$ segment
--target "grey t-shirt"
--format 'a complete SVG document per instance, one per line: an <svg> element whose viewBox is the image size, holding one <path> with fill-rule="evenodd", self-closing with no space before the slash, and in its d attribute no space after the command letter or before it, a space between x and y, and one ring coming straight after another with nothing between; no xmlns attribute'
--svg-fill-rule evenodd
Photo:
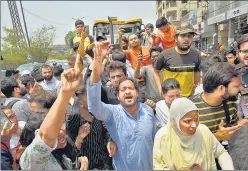
<svg viewBox="0 0 248 171"><path fill-rule="evenodd" d="M153 72L153 68L150 64L149 66L143 66L141 69L141 76L145 78L146 84L145 90L146 98L152 100L157 101L158 98L159 100L159 92L156 84L154 79Z"/></svg>

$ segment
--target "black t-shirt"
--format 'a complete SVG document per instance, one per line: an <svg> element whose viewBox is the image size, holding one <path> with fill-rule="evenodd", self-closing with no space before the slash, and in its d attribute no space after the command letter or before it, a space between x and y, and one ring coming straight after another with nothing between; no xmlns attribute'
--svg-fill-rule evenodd
<svg viewBox="0 0 248 171"><path fill-rule="evenodd" d="M191 94L193 90L194 82L194 72L198 72L200 71L199 67L201 62L200 53L199 51L193 48L190 48L190 50L188 54L181 54L177 53L174 47L173 47L162 52L156 61L154 67L157 70L162 70L162 81L163 81L169 78L173 78L177 79L180 84L181 88L181 92L182 96L189 97Z"/></svg>

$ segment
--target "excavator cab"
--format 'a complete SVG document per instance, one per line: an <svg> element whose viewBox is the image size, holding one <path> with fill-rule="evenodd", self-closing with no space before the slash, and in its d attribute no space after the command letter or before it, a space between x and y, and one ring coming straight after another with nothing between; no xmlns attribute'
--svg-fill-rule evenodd
<svg viewBox="0 0 248 171"><path fill-rule="evenodd" d="M118 36L118 31L120 28L124 30L124 36L127 37L131 34L139 34L144 31L141 26L145 26L142 23L142 19L140 18L136 18L128 20L118 20L117 17L108 17L108 20L95 20L93 27L93 34L95 41L98 36L105 36L109 42L110 40L110 42L115 45L119 43Z"/></svg>

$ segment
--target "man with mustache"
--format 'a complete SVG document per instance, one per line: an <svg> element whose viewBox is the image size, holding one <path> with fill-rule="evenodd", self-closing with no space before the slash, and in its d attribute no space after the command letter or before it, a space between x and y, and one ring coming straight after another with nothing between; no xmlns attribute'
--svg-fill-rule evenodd
<svg viewBox="0 0 248 171"><path fill-rule="evenodd" d="M17 118L18 121L27 121L31 113L30 114L29 108L30 104L24 97L27 93L25 87L19 79L17 79L10 77L5 77L1 82L1 92L5 95L6 99L4 106L9 106L15 114Z"/></svg>
<svg viewBox="0 0 248 171"><path fill-rule="evenodd" d="M60 87L60 81L56 79L53 75L53 68L51 66L44 64L41 68L41 72L42 76L44 79L40 84L43 88L44 90L48 90L57 92L57 94L58 94Z"/></svg>
<svg viewBox="0 0 248 171"><path fill-rule="evenodd" d="M176 43L176 47L171 48L166 50L161 53L155 63L154 68L154 75L155 81L158 87L160 94L162 94L161 87L161 82L169 78L175 78L180 83L181 87L181 96L188 97L192 95L195 87L199 84L200 80L200 71L199 67L201 62L200 55L199 51L191 47L194 35L196 35L193 28L189 25L187 23L183 23L178 29L175 37ZM160 76L159 74L162 69L162 80L160 80Z"/></svg>

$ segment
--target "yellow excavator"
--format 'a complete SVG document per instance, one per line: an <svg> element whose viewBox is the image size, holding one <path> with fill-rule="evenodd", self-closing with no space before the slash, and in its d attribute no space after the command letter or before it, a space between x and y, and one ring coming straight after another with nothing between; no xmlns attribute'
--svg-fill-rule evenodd
<svg viewBox="0 0 248 171"><path fill-rule="evenodd" d="M105 36L109 42L110 40L112 44L118 44L118 31L120 28L124 30L124 36L127 37L131 34L136 34L140 35L140 33L144 31L145 27L143 23L141 18L137 18L126 20L118 20L117 17L108 17L108 20L96 20L94 21L93 30L93 36L95 40L99 36Z"/></svg>

